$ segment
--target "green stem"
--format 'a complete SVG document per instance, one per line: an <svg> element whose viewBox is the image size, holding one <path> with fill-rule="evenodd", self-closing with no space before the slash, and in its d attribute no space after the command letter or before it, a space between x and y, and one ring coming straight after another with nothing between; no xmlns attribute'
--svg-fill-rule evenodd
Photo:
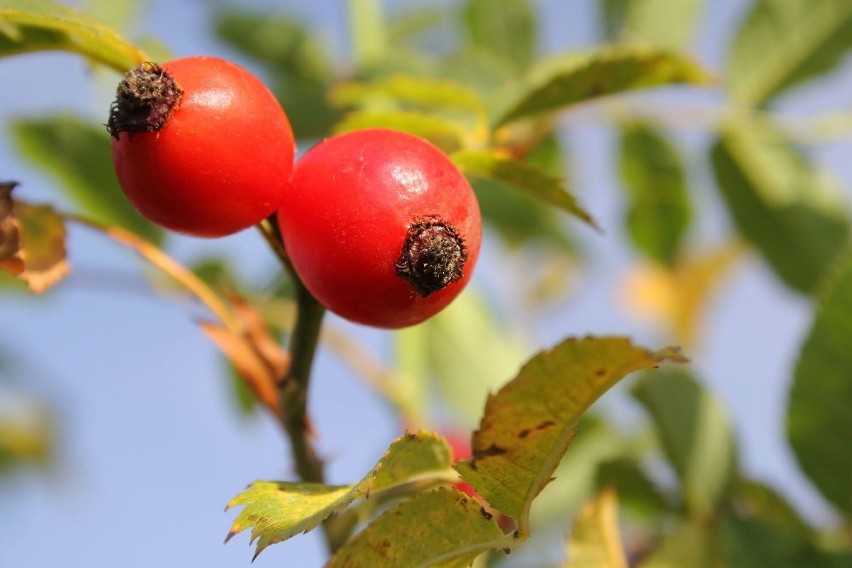
<svg viewBox="0 0 852 568"><path fill-rule="evenodd" d="M296 290L297 314L289 345L291 364L286 376L281 381L280 416L289 440L297 474L305 482L324 483L323 462L318 456L313 445L311 429L307 413L307 407L311 373L320 336L325 309L307 289L299 278L287 255L275 217L271 217L257 226L290 276ZM328 549L333 554L347 539L356 525L348 518L342 517L338 519L332 518L322 524Z"/></svg>
<svg viewBox="0 0 852 568"><path fill-rule="evenodd" d="M291 336L289 348L292 360L288 374L282 382L281 413L284 425L290 439L297 473L305 481L323 483L323 466L313 447L307 413L307 404L311 372L318 342L325 308L311 295L300 281L295 280L297 287L297 313L295 326Z"/></svg>

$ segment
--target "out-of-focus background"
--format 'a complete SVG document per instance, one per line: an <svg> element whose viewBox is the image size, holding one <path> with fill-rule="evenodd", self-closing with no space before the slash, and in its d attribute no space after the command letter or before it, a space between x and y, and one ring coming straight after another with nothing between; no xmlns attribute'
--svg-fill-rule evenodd
<svg viewBox="0 0 852 568"><path fill-rule="evenodd" d="M7 465L0 473L0 566L52 567L57 566L243 566L252 558L246 534L222 546L234 512L222 513L225 503L254 479L293 479L285 438L267 415L241 411L225 361L195 324L205 314L126 249L76 225L68 233L72 275L44 296L30 297L18 291L0 292L0 416L32 430L35 457L45 442L45 463ZM625 334L654 348L684 339L668 323L669 307L689 292L642 260L626 242L624 184L619 170L617 121L646 114L663 123L688 172L694 256L726 248L732 227L705 157L721 117L731 107L721 86L706 88L667 88L625 97L625 102L583 106L558 118L569 185L604 230L598 234L564 214L542 220L545 246L519 246L493 227L487 232L481 262L471 287L442 322L459 326L466 349L494 350L482 361L469 361L480 372L495 372L490 389L511 378L518 364L567 335ZM702 385L720 401L735 429L741 470L783 492L809 522L830 527L837 515L800 471L785 436L785 414L793 367L812 322L813 299L786 286L759 255L732 244L731 260L694 321L697 331L685 346ZM343 1L93 1L74 3L131 37L176 55L209 54L232 58L269 80L269 69L225 39L239 14L265 12L299 21L342 74L353 60L349 18ZM48 52L1 58L0 179L18 180L17 197L73 211L77 207L16 134L19 121L69 113L96 124L105 122L118 75L70 54ZM330 483L358 481L406 426L335 348L322 346L319 353L310 409L319 449L327 461ZM852 99L852 65L841 65L833 72L791 90L772 103L771 111L800 129L812 162L841 187L852 187L852 131L807 129L809 118L848 108ZM540 0L533 3L537 50L546 55L590 48L607 39L603 7L616 2ZM167 250L189 266L215 256L224 258L248 286L269 297L276 286L277 263L256 232L248 231L214 242L170 235ZM752 4L746 0L704 1L683 49L723 78L735 35ZM396 0L383 3L388 19L413 11L444 19L419 38L421 48L438 54L457 48L463 1L427 3ZM463 384L434 386L451 402L437 405L428 412L428 426L467 434L474 426L488 387L479 380L466 392ZM327 325L357 345L355 360L393 369L402 343L416 338L363 328L330 315ZM259 566L318 566L325 558L324 544L315 532L269 548L254 563ZM603 399L597 409L613 423L627 428L645 418L628 393L630 378ZM530 545L538 566L559 563L559 547ZM575 501L548 528L566 532ZM468 334L495 328L503 330L495 337Z"/></svg>

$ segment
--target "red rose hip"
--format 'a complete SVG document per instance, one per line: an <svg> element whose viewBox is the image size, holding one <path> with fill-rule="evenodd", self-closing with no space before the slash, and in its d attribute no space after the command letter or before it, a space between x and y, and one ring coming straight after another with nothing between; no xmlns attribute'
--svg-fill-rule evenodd
<svg viewBox="0 0 852 568"><path fill-rule="evenodd" d="M128 73L119 85L107 127L112 137L112 157L119 182L126 195L140 213L154 223L177 232L204 237L225 236L258 223L277 209L293 168L294 138L287 116L274 96L259 79L241 67L219 58L192 56L161 64L145 63Z"/></svg>
<svg viewBox="0 0 852 568"><path fill-rule="evenodd" d="M312 148L298 161L278 215L285 245L293 266L309 291L328 309L349 320L376 327L399 328L419 323L446 307L467 284L478 256L481 238L481 218L476 198L467 180L444 153L429 142L405 133L384 129L364 129L328 138Z"/></svg>

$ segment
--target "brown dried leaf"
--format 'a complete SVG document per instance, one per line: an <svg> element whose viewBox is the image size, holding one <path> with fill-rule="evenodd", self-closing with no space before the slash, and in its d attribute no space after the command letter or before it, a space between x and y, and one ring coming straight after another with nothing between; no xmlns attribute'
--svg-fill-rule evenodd
<svg viewBox="0 0 852 568"><path fill-rule="evenodd" d="M66 233L64 221L49 205L34 205L12 199L11 192L17 184L13 182L1 182L0 187L0 268L27 282L30 291L34 293L42 293L67 275L69 267L66 261Z"/></svg>
<svg viewBox="0 0 852 568"><path fill-rule="evenodd" d="M243 326L245 337L272 371L275 385L282 378L290 363L290 355L282 349L277 339L270 334L263 317L254 306L241 297L232 292L230 299L238 318Z"/></svg>
<svg viewBox="0 0 852 568"><path fill-rule="evenodd" d="M200 326L205 333L220 349L233 365L239 376L243 379L260 402L276 417L279 412L279 404L278 383L285 375L290 363L289 355L269 332L262 317L254 307L236 294L230 297L243 332L239 333L211 322L201 322Z"/></svg>

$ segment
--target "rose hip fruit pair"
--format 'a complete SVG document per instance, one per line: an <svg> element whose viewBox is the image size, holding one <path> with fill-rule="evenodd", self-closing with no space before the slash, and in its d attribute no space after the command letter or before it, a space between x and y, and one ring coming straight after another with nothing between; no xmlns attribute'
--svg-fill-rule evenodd
<svg viewBox="0 0 852 568"><path fill-rule="evenodd" d="M294 137L285 112L265 85L248 71L232 63L213 57L185 57L160 65L146 63L129 72L120 83L106 127L112 136L112 156L120 186L137 210L152 222L176 232L203 237L225 236L255 225L276 212L289 260L305 286L327 308L345 318L375 327L398 328L419 323L445 308L467 284L477 259L482 235L478 203L465 177L439 149L415 136L387 129L366 129L335 136L318 143L294 164Z"/></svg>

